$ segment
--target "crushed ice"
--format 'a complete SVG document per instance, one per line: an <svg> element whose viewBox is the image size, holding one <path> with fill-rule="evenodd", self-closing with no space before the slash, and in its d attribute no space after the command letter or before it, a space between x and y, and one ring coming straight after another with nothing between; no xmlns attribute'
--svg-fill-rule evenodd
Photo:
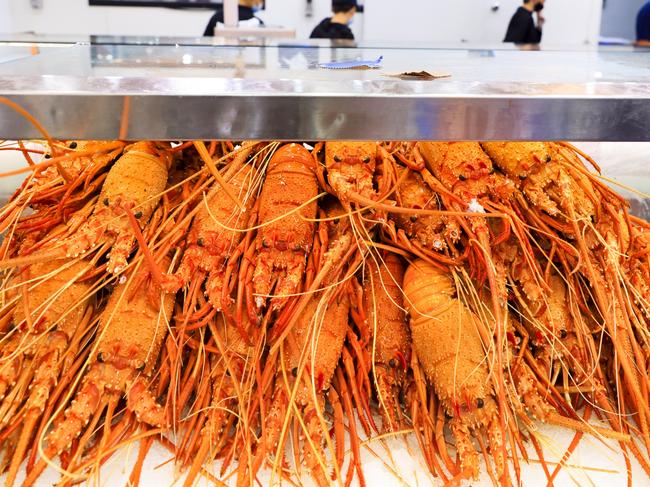
<svg viewBox="0 0 650 487"><path fill-rule="evenodd" d="M478 202L476 198L472 198L468 206L468 210L471 212L476 213L485 213L485 210L483 206Z"/></svg>

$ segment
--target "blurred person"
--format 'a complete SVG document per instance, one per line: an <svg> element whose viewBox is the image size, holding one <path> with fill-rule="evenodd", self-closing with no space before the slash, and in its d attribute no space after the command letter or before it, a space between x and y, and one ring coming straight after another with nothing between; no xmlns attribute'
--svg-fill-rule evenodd
<svg viewBox="0 0 650 487"><path fill-rule="evenodd" d="M540 44L542 35L542 27L545 20L540 11L544 8L544 0L523 0L523 5L519 7L510 20L504 40L504 42L511 42L519 44ZM533 13L535 13L537 18L537 24L533 18Z"/></svg>
<svg viewBox="0 0 650 487"><path fill-rule="evenodd" d="M309 38L342 39L354 40L354 36L349 26L351 25L353 17L357 11L358 7L356 0L332 0L332 17L325 18L315 27Z"/></svg>
<svg viewBox="0 0 650 487"><path fill-rule="evenodd" d="M650 0L642 6L637 15L636 22L636 45L641 46L650 47Z"/></svg>
<svg viewBox="0 0 650 487"><path fill-rule="evenodd" d="M241 25L252 27L258 27L264 25L264 22L259 18L255 16L255 13L260 10L263 0L238 0L238 18ZM214 36L214 31L218 24L224 24L224 16L223 5L218 5L215 12L208 23L202 36Z"/></svg>

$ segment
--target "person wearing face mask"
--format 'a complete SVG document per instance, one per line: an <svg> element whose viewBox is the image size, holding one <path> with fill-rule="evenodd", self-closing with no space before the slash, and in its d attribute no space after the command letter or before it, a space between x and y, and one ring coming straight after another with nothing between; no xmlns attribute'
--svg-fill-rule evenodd
<svg viewBox="0 0 650 487"><path fill-rule="evenodd" d="M541 12L544 7L544 0L523 0L523 5L519 7L511 19L503 42L510 42L520 44L537 44L541 42L542 30L544 19ZM536 23L532 13L536 13Z"/></svg>
<svg viewBox="0 0 650 487"><path fill-rule="evenodd" d="M254 15L260 8L264 0L238 0L238 17L240 26L255 27L263 26L264 22L259 18ZM218 24L224 24L224 16L223 5L218 5L216 11L210 19L202 36L210 37L214 36L214 31Z"/></svg>
<svg viewBox="0 0 650 487"><path fill-rule="evenodd" d="M354 40L354 36L350 27L353 18L358 9L357 0L332 0L332 9L333 15L323 20L315 27L309 38L340 39L345 39Z"/></svg>

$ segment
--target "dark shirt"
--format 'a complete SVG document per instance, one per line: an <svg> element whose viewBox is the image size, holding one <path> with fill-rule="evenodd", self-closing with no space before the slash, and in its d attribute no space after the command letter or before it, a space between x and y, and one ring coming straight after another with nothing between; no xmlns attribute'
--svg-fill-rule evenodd
<svg viewBox="0 0 650 487"><path fill-rule="evenodd" d="M650 41L650 1L644 4L639 11L637 16L636 23L636 28L637 40L641 40Z"/></svg>
<svg viewBox="0 0 650 487"><path fill-rule="evenodd" d="M354 36L350 28L346 25L338 23L332 23L330 18L326 18L318 24L313 30L309 38L339 39L349 39L354 40Z"/></svg>
<svg viewBox="0 0 650 487"><path fill-rule="evenodd" d="M523 7L519 7L510 20L504 42L511 42L525 44L538 44L541 40L542 34L541 30L535 26L532 13Z"/></svg>
<svg viewBox="0 0 650 487"><path fill-rule="evenodd" d="M214 30L217 23L224 23L224 19L223 6L218 6L214 14L210 19L202 36L214 36ZM260 25L265 25L262 21L254 15L253 9L249 7L239 6L238 9L238 17L240 21L245 21L253 19L257 19Z"/></svg>

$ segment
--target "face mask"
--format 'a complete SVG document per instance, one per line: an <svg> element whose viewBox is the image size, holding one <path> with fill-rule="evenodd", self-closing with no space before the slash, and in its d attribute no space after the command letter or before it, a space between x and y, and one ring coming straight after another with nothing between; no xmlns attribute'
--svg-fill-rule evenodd
<svg viewBox="0 0 650 487"><path fill-rule="evenodd" d="M540 3L536 3L534 7L534 11L537 12L541 11L544 7L544 4Z"/></svg>

